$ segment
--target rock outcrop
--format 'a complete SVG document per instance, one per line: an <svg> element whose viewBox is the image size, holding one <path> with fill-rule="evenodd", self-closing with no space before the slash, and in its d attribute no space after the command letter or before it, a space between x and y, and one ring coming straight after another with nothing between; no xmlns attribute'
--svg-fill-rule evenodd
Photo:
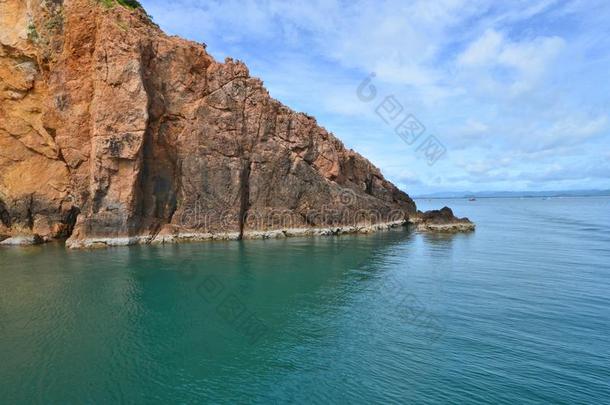
<svg viewBox="0 0 610 405"><path fill-rule="evenodd" d="M467 218L459 218L455 216L452 210L448 207L443 207L442 209L423 212L419 211L409 217L409 222L415 225L418 231L427 232L442 232L446 233L465 232L470 232L475 230L475 224Z"/></svg>
<svg viewBox="0 0 610 405"><path fill-rule="evenodd" d="M259 79L251 77L245 64L229 59L220 64L206 52L205 45L165 35L132 0L4 0L0 2L0 241L13 242L66 239L71 247L174 241L182 239L259 237L279 235L367 230L403 222L417 210L410 197L386 180L377 168L357 153L348 149L310 116L293 111L270 97Z"/></svg>

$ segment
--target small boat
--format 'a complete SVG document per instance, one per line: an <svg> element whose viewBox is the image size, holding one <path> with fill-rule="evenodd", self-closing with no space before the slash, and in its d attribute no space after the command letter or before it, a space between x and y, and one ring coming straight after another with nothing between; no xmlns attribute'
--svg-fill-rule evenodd
<svg viewBox="0 0 610 405"><path fill-rule="evenodd" d="M477 201L476 198L471 198L467 201Z"/></svg>

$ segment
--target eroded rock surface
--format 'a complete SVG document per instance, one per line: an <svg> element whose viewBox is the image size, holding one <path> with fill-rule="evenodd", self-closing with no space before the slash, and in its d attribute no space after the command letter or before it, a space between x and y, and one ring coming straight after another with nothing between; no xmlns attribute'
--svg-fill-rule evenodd
<svg viewBox="0 0 610 405"><path fill-rule="evenodd" d="M417 213L410 216L409 222L416 225L417 230L427 232L446 232L450 233L457 232L467 232L475 230L475 224L467 218L459 218L455 216L452 210L448 207L444 207L439 210L432 210L424 212L418 211Z"/></svg>
<svg viewBox="0 0 610 405"><path fill-rule="evenodd" d="M74 247L101 244L121 244L212 237L240 238L286 229L363 228L360 224L393 224L403 221L417 210L409 196L384 179L379 170L357 153L349 149L308 115L295 112L270 97L261 80L251 77L245 64L228 58L223 64L216 61L206 52L204 45L165 35L150 21L143 10L95 0L0 1L0 239L17 238L12 241L68 239L68 244Z"/></svg>

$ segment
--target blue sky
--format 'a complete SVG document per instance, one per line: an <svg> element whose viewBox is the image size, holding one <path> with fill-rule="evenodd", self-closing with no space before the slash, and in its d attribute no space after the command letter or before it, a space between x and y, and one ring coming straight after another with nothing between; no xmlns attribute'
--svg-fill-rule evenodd
<svg viewBox="0 0 610 405"><path fill-rule="evenodd" d="M515 0L502 2L491 0L340 1L336 0L312 0L308 2L265 0L179 1L143 0L142 4L166 32L208 44L208 51L219 61L228 56L245 61L252 75L262 78L271 95L296 110L315 116L319 123L382 169L387 178L412 195L440 191L519 190L610 189L610 2L603 0ZM395 133L395 126L411 113L426 130L410 145ZM358 97L357 88L373 71L376 75L371 82L377 92L376 98L366 103ZM436 139L446 151L432 166L424 153L430 139Z"/></svg>

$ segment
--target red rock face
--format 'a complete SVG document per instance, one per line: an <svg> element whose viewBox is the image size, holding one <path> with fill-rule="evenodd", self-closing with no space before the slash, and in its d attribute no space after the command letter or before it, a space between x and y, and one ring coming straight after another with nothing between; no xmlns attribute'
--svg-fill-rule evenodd
<svg viewBox="0 0 610 405"><path fill-rule="evenodd" d="M25 2L10 0L0 3L0 238L41 236L45 240L68 237L72 247L119 240L126 243L170 240L181 235L224 235L228 237L252 236L264 231L298 228L311 229L398 221L415 212L415 203L404 193L385 180L379 170L360 155L345 148L341 142L305 114L295 112L270 97L259 79L250 77L245 64L229 59L219 64L206 51L203 45L166 35L150 22L142 10L105 6L94 0Z"/></svg>

